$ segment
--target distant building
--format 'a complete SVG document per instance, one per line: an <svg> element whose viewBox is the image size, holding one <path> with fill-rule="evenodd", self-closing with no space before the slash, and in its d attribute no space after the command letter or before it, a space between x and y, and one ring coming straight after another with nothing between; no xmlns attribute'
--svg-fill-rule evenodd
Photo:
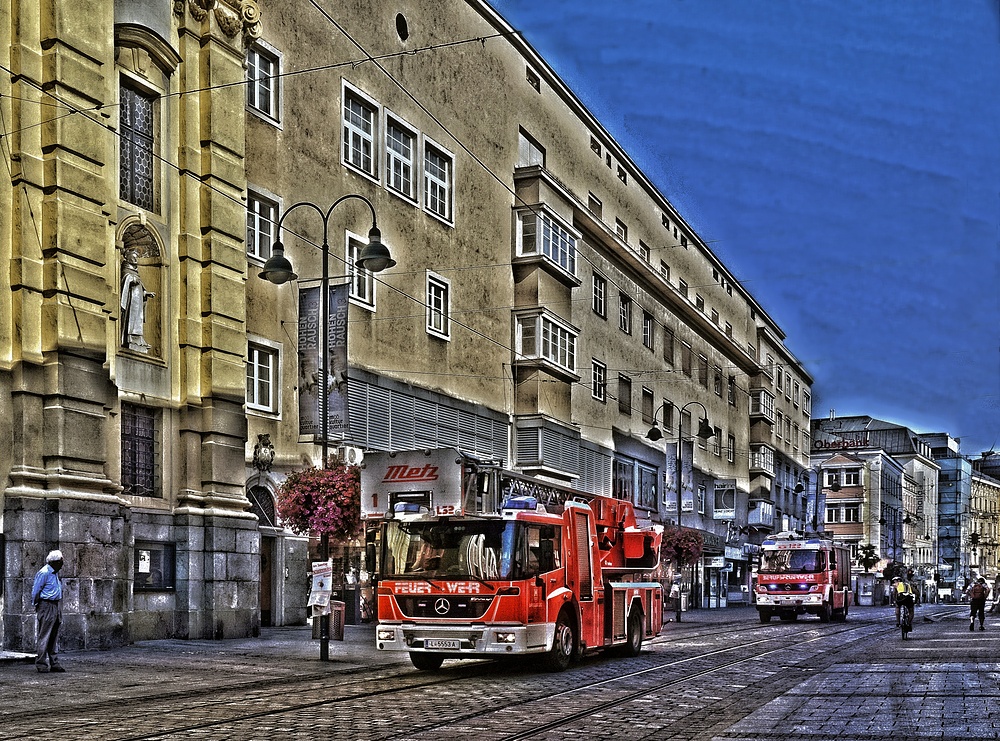
<svg viewBox="0 0 1000 741"><path fill-rule="evenodd" d="M812 423L812 467L819 473L821 485L817 505L823 513L825 530L851 547L855 574L863 572L858 556L862 546L871 545L880 558L874 570L884 573L902 567L928 588L933 584L938 568L938 477L941 466L934 459L930 445L919 435L906 427L867 416L831 417L827 419L815 419Z"/></svg>

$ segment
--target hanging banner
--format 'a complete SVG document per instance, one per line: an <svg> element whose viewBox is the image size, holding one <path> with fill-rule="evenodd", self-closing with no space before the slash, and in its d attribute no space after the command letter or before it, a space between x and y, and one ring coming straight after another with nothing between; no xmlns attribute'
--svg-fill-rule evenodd
<svg viewBox="0 0 1000 741"><path fill-rule="evenodd" d="M300 288L298 345L299 369L299 434L322 442L322 422L324 395L324 384L321 379L322 363L319 349L322 333L320 287ZM347 385L347 333L349 298L349 285L330 286L329 300L327 356L327 378L325 384L325 399L327 403L328 436L330 440L341 441L346 439L349 429Z"/></svg>
<svg viewBox="0 0 1000 741"><path fill-rule="evenodd" d="M682 506L684 514L694 512L694 489L693 466L693 453L694 447L693 440L683 440L681 446L681 472L682 494Z"/></svg>
<svg viewBox="0 0 1000 741"><path fill-rule="evenodd" d="M677 443L667 443L666 447L664 492L663 501L665 512L670 513L676 513L677 509ZM681 447L681 463L682 513L690 513L694 511L693 468L693 441L684 441Z"/></svg>
<svg viewBox="0 0 1000 741"><path fill-rule="evenodd" d="M677 511L677 458L676 454L677 448L676 443L667 443L665 454L664 482L663 491L663 499L662 503L666 512L673 514Z"/></svg>

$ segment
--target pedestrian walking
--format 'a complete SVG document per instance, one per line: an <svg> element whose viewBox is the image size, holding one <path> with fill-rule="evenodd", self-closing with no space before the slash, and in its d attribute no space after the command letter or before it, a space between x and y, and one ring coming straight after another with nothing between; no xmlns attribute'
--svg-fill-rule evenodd
<svg viewBox="0 0 1000 741"><path fill-rule="evenodd" d="M967 595L970 600L970 625L969 630L973 632L976 619L978 617L981 631L985 630L984 626L985 618L985 604L990 592L990 589L984 577L979 577L969 588Z"/></svg>
<svg viewBox="0 0 1000 741"><path fill-rule="evenodd" d="M58 550L53 550L46 556L46 565L39 570L35 577L32 593L32 603L36 612L37 621L36 646L36 668L38 672L65 672L58 660L57 653L57 643L61 620L62 585L57 572L63 567L63 554Z"/></svg>

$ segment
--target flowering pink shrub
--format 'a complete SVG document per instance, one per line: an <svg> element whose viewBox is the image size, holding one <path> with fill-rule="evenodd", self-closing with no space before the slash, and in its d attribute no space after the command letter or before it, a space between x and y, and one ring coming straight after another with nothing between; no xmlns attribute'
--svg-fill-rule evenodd
<svg viewBox="0 0 1000 741"><path fill-rule="evenodd" d="M291 474L279 487L277 501L278 512L284 523L293 531L300 534L327 535L335 539L347 539L355 536L361 531L360 508L360 469L356 466L338 465L327 469L311 468Z"/></svg>
<svg viewBox="0 0 1000 741"><path fill-rule="evenodd" d="M692 529L680 529L673 527L665 530L661 544L661 552L662 560L672 562L679 567L697 562L703 553L704 539L700 532Z"/></svg>

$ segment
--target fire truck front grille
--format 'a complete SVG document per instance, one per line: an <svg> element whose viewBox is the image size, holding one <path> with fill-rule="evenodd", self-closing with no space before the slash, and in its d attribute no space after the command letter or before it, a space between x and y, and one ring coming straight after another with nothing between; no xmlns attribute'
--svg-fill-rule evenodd
<svg viewBox="0 0 1000 741"><path fill-rule="evenodd" d="M463 619L477 619L483 616L491 604L493 598L488 596L455 596L431 595L429 596L396 596L397 603L404 616L411 618L440 618Z"/></svg>

